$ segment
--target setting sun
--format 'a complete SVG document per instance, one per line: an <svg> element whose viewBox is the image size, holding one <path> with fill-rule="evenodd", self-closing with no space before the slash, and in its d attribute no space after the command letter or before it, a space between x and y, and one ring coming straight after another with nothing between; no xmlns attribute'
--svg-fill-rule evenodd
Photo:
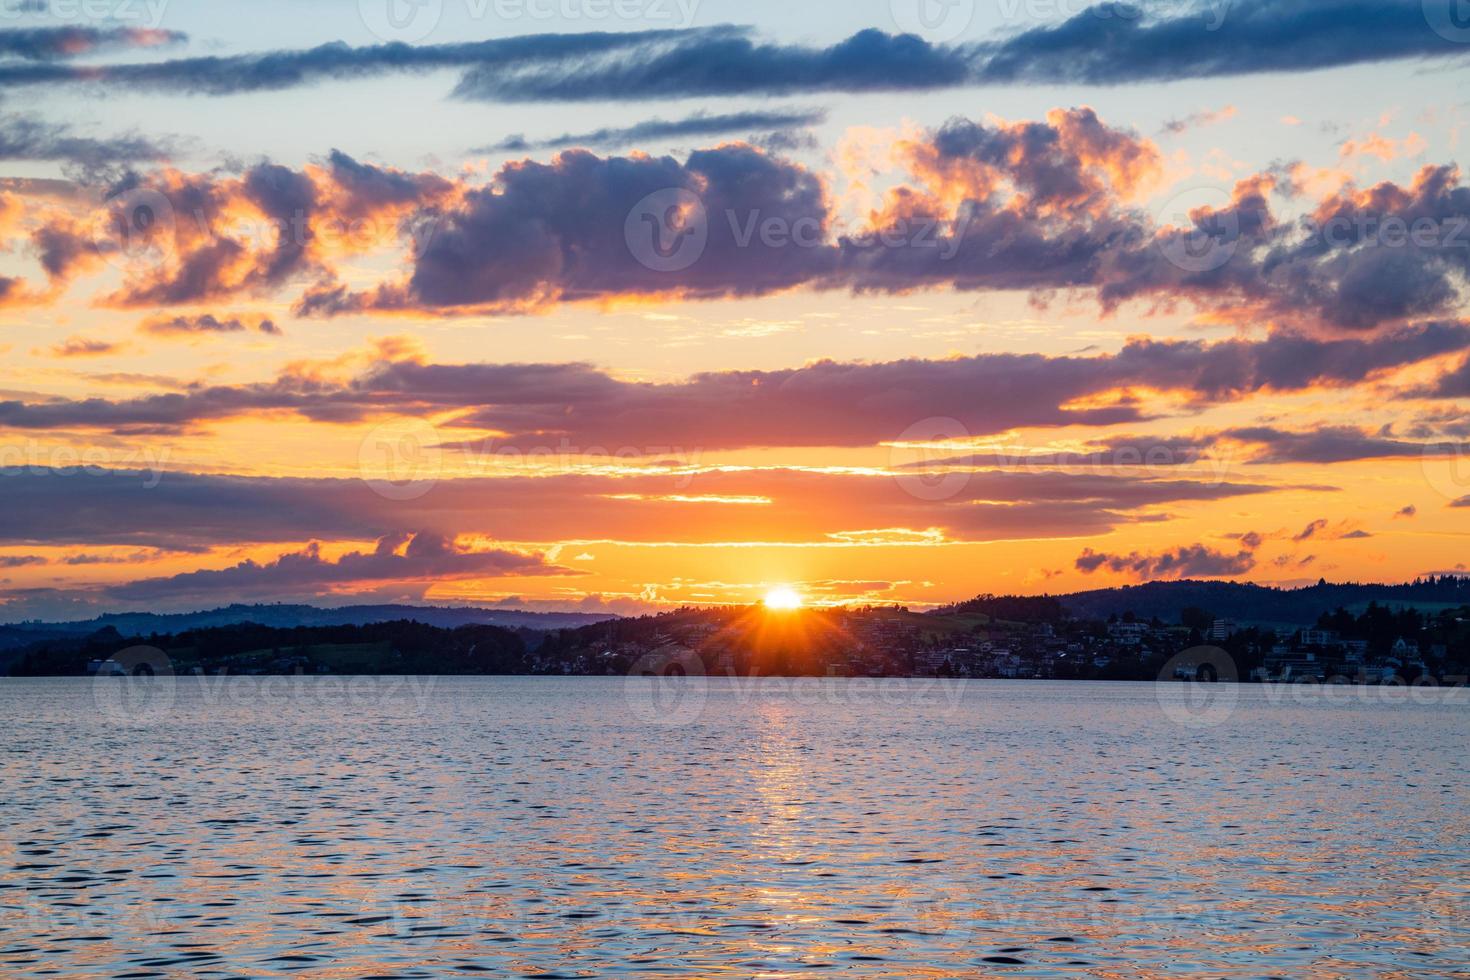
<svg viewBox="0 0 1470 980"><path fill-rule="evenodd" d="M768 609L777 610L794 610L803 607L803 599L794 589L782 587L773 590L764 597L764 604Z"/></svg>

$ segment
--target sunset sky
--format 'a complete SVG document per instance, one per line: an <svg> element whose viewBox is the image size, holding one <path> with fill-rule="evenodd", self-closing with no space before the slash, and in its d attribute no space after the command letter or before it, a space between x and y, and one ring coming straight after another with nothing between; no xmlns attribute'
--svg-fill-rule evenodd
<svg viewBox="0 0 1470 980"><path fill-rule="evenodd" d="M1065 0L873 0L819 4L742 0L96 0L0 0L0 621L210 608L238 601L423 602L629 613L689 604L748 602L787 586L811 603L874 602L929 606L988 592L1064 592L1156 579L1400 581L1470 562L1470 182L1459 162L1470 144L1470 18L1457 0L1167 0L1132 8Z"/></svg>

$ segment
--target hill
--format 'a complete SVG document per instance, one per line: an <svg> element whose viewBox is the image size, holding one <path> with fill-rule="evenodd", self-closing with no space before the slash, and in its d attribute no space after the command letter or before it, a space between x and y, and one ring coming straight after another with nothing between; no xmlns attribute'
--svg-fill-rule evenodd
<svg viewBox="0 0 1470 980"><path fill-rule="evenodd" d="M1358 612L1370 602L1395 608L1410 606L1429 611L1470 604L1470 576L1440 576L1397 585L1319 582L1311 586L1293 589L1220 581L1152 582L1135 586L1088 591L1055 597L1070 614L1083 619L1102 619L1131 612L1143 619L1158 618L1166 622L1180 622L1184 609L1195 608L1248 625L1297 627L1315 624L1321 615L1343 608Z"/></svg>
<svg viewBox="0 0 1470 980"><path fill-rule="evenodd" d="M235 604L225 607L193 613L163 614L140 612L103 615L89 620L60 623L25 622L0 626L0 649L25 645L45 636L91 634L110 627L125 635L175 634L193 630L227 627L247 623L276 628L357 626L396 621L409 621L447 629L465 626L497 626L508 629L556 630L590 625L618 618L610 614L572 613L547 613L465 607L423 607L407 605L362 605L331 608L286 604Z"/></svg>

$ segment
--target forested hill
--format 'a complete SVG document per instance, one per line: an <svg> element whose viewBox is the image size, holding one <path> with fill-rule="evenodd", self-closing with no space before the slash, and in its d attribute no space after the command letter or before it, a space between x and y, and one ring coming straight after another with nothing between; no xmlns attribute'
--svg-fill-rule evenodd
<svg viewBox="0 0 1470 980"><path fill-rule="evenodd" d="M472 625L494 625L509 629L526 628L545 630L579 627L618 618L610 614L553 612L549 613L467 607L443 607L400 605L362 605L328 608L299 604L237 604L202 612L167 614L136 612L103 615L90 620L60 623L19 623L0 628L0 645L9 637L29 631L56 634L72 633L89 634L111 627L125 635L167 634L248 623L277 628L351 626L406 620L448 629Z"/></svg>
<svg viewBox="0 0 1470 980"><path fill-rule="evenodd" d="M1136 586L1096 590L1052 597L1073 616L1084 619L1102 619L1131 612L1143 620L1157 617L1166 622L1180 622L1185 609L1198 609L1245 624L1282 625L1313 625L1322 615L1340 608L1352 609L1374 601L1382 605L1410 605L1430 607L1470 605L1470 577L1446 575L1396 585L1319 582L1313 586L1291 589L1221 581L1152 582Z"/></svg>

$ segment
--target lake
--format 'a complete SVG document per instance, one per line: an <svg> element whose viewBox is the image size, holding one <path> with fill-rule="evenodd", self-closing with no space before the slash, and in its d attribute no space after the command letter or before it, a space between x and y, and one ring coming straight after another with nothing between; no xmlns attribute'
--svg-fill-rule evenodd
<svg viewBox="0 0 1470 980"><path fill-rule="evenodd" d="M1470 968L1470 791L1463 768L1470 737L1470 699L1463 690L1342 689L1046 682L535 678L156 678L0 680L0 974L9 977L789 977L1081 976L1086 977L1455 976Z"/></svg>

